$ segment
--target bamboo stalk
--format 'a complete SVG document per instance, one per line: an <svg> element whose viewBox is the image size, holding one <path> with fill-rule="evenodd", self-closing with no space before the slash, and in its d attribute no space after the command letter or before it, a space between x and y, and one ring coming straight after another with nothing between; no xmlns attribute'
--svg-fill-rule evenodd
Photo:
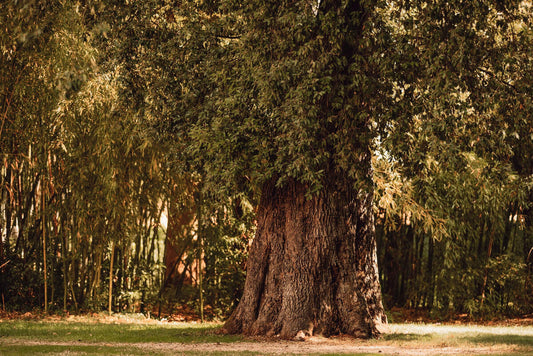
<svg viewBox="0 0 533 356"><path fill-rule="evenodd" d="M46 242L46 233L45 210L45 199L46 199L45 195L44 184L45 180L43 178L43 184L41 192L42 204L42 228L43 250L43 262L44 284L44 309L45 315L48 311L48 306L47 273L47 265Z"/></svg>
<svg viewBox="0 0 533 356"><path fill-rule="evenodd" d="M198 254L197 259L197 271L199 294L199 305L201 321L203 324L204 320L204 310L203 289L202 266L202 258L203 248L202 244L203 226L202 204L200 194L199 192L196 196L197 214L197 221L198 225L197 230Z"/></svg>
<svg viewBox="0 0 533 356"><path fill-rule="evenodd" d="M202 248L200 244L200 248L198 258L198 285L199 289L200 307L200 313L201 321L203 324L204 320L204 307L203 292L203 288L202 267Z"/></svg>
<svg viewBox="0 0 533 356"><path fill-rule="evenodd" d="M113 273L114 255L115 243L116 242L112 241L111 252L110 261L109 282L109 289L108 308L108 312L110 316L112 313L112 295L113 277Z"/></svg>
<svg viewBox="0 0 533 356"><path fill-rule="evenodd" d="M481 308L483 308L484 302L486 297L485 293L488 279L489 267L489 261L491 257L493 244L494 240L494 228L492 228L488 247L487 258L487 262L485 268L485 272L483 282L481 297Z"/></svg>

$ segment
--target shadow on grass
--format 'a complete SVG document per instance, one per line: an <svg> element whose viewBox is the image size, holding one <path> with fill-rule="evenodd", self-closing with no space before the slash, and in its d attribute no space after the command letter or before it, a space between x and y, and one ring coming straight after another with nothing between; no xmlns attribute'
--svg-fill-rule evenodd
<svg viewBox="0 0 533 356"><path fill-rule="evenodd" d="M505 334L501 335L489 334L478 334L476 335L460 337L460 340L466 341L478 344L480 343L485 344L489 344L493 345L500 344L507 345L528 346L533 347L533 336L521 335Z"/></svg>
<svg viewBox="0 0 533 356"><path fill-rule="evenodd" d="M59 353L72 354L95 355L100 354L117 355L124 354L124 349L116 347L92 346L73 346L51 345L14 345L4 346L0 345L0 355L26 355L49 354L55 354ZM134 355L148 355L147 351L146 353L138 353Z"/></svg>
<svg viewBox="0 0 533 356"><path fill-rule="evenodd" d="M386 334L381 337L381 340L390 341L426 341L431 340L432 337L431 334L426 334L404 333L394 333L392 334Z"/></svg>
<svg viewBox="0 0 533 356"><path fill-rule="evenodd" d="M216 325L203 325L189 326L177 324L109 324L65 323L27 322L13 321L0 323L0 337L8 337L56 341L110 342L134 343L141 342L170 342L177 343L236 342L243 339L237 335L219 335L214 332L220 327Z"/></svg>
<svg viewBox="0 0 533 356"><path fill-rule="evenodd" d="M163 351L160 352L148 349L144 350L135 347L129 348L120 347L100 346L99 345L91 346L86 345L82 346L46 345L16 345L4 346L0 345L0 355L43 355L50 354L55 355L59 354L78 355L129 355L133 356L162 355L176 355L176 353L171 353ZM223 352L215 351L207 353L203 351L183 351L178 353L178 355L199 356L207 355L212 356L225 356L236 355L232 352ZM244 356L255 355L254 353L244 351L237 354Z"/></svg>

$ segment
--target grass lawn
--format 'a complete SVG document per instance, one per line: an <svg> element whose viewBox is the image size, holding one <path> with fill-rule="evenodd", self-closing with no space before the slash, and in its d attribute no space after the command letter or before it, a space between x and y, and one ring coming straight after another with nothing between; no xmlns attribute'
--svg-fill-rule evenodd
<svg viewBox="0 0 533 356"><path fill-rule="evenodd" d="M463 325L409 324L390 324L391 332L378 340L356 340L344 337L337 337L329 339L314 337L305 342L248 339L238 336L219 335L215 333L221 324L209 323L172 323L141 319L124 319L119 316L112 319L93 318L89 317L73 319L47 320L0 320L0 355L22 355L26 354L49 355L63 354L76 355L244 355L298 354L329 355L347 354L354 355L472 355L484 354L501 355L533 355L533 326L485 326Z"/></svg>

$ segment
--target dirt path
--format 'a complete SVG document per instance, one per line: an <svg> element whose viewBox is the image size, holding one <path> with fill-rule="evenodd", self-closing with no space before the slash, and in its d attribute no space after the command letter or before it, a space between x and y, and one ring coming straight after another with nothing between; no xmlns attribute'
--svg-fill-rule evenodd
<svg viewBox="0 0 533 356"><path fill-rule="evenodd" d="M151 351L172 354L189 351L204 352L251 352L259 355L314 354L320 353L329 354L369 353L395 355L413 355L417 356L428 355L483 355L507 353L513 352L513 348L508 346L477 347L423 346L419 347L391 345L367 345L353 341L339 340L334 341L317 338L311 338L304 342L288 341L270 341L223 343L155 343L151 342L143 343L76 342L33 341L12 338L0 340L0 344L5 346L14 345L20 345L77 346L97 346L130 349L135 348L145 351Z"/></svg>

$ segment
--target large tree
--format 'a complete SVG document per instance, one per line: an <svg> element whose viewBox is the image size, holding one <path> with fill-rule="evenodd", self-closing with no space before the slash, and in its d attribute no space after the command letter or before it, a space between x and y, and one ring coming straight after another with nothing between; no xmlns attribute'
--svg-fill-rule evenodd
<svg viewBox="0 0 533 356"><path fill-rule="evenodd" d="M257 228L247 264L247 278L240 303L224 327L225 332L293 337L298 333L306 335L345 333L362 337L378 335L386 322L378 277L372 206L373 196L371 146L373 141L372 118L377 115L383 90L373 61L381 59L372 40L374 5L359 1L218 1L136 4L128 8L132 21L124 25L134 36L127 35L129 78L136 77L136 93L144 92L147 116L175 141L176 155L184 170L202 179L201 186L213 197L229 197L236 203L243 194L256 205ZM135 50L143 46L151 51Z"/></svg>
<svg viewBox="0 0 533 356"><path fill-rule="evenodd" d="M190 133L196 149L200 148L205 177L212 186L227 186L230 190L258 192L257 231L250 250L244 293L239 305L223 328L227 332L292 337L296 335L331 334L345 333L361 337L377 336L386 322L378 277L372 206L373 195L371 158L373 102L377 101L379 84L369 60L370 25L368 19L374 8L360 1L324 1L319 4L307 1L250 1L238 8L218 9L219 24L227 25L230 10L240 22L230 32L223 26L216 54L201 72L211 89ZM209 19L216 16L206 7L204 16Z"/></svg>
<svg viewBox="0 0 533 356"><path fill-rule="evenodd" d="M275 335L288 338L300 332L305 335L346 333L357 336L366 337L378 334L385 320L378 277L372 208L371 159L370 109L368 105L375 93L373 81L367 65L364 26L372 9L358 1L327 1L319 3L289 2L252 3L246 13L249 24L237 51L251 62L244 64L252 75L244 79L253 97L247 104L251 117L244 116L239 127L253 127L251 135L240 128L243 142L251 141L256 148L253 156L263 156L258 164L263 176L254 178L261 188L261 197L257 211L257 232L251 248L244 292L240 304L224 327L229 332Z"/></svg>
<svg viewBox="0 0 533 356"><path fill-rule="evenodd" d="M223 329L228 332L293 337L301 331L304 335L345 333L365 337L378 335L385 322L377 271L372 207L373 193L371 150L378 144L384 155L405 168L407 177L425 176L428 166L437 164L447 169L460 169L466 165L465 152L486 156L495 161L504 160L506 145L482 125L494 127L515 126L503 109L510 98L523 98L527 103L519 106L523 116L530 106L523 95L523 81L513 63L521 63L528 71L530 66L523 48L514 55L518 38L529 39L526 23L527 2L403 1L328 0L324 1L251 1L153 2L157 6L133 5L131 18L143 19L142 26L133 25L129 45L135 53L128 60L129 71L146 82L136 90L148 105L147 116L174 138L177 156L184 170L201 177L203 188L222 197L245 194L257 203L257 231L251 247L243 298ZM136 41L152 51L135 51ZM498 145L495 152L483 150L491 144ZM489 145L476 145L486 135ZM513 23L510 36L504 21Z"/></svg>

